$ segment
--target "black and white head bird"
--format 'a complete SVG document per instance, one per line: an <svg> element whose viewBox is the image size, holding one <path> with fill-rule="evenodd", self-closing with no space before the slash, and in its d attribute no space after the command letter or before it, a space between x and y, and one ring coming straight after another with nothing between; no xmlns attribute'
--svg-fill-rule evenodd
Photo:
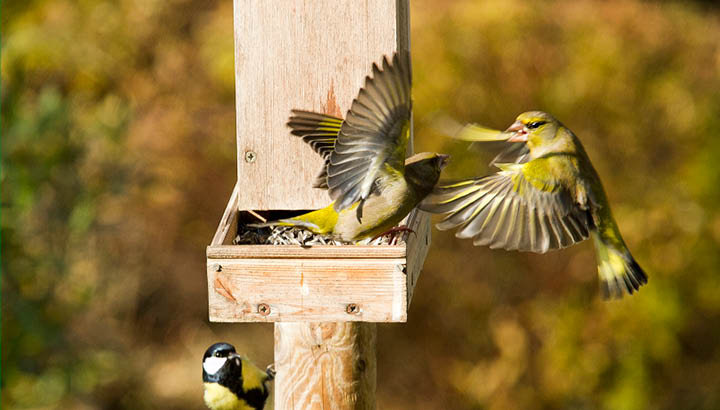
<svg viewBox="0 0 720 410"><path fill-rule="evenodd" d="M268 396L267 382L274 378L274 370L270 369L264 371L257 367L247 359L236 353L235 347L227 343L215 343L206 350L203 359L204 402L212 410L262 410Z"/></svg>

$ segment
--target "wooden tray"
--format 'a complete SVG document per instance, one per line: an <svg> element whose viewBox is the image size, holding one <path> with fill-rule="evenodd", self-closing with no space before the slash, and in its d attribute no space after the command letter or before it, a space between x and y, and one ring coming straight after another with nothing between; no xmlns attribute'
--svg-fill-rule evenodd
<svg viewBox="0 0 720 410"><path fill-rule="evenodd" d="M340 322L351 321L376 322L406 322L409 305L430 243L429 215L415 209L407 218L406 223L415 233L406 233L398 245L320 245L307 248L296 245L231 245L238 229L238 222L244 211L238 210L239 188L236 184L211 244L207 248L207 270L210 322Z"/></svg>

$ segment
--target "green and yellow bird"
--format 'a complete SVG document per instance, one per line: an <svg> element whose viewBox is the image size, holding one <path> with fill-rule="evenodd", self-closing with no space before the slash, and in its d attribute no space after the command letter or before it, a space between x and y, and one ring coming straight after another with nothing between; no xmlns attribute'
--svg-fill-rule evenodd
<svg viewBox="0 0 720 410"><path fill-rule="evenodd" d="M523 144L511 146L491 163L501 170L492 175L450 183L441 183L419 207L425 211L447 215L436 227L441 230L457 228L456 238L473 238L474 245L486 245L490 247L542 253L572 245L592 236L596 250L599 276L604 297L621 297L626 292L631 294L647 282L647 276L634 259L623 240L612 213L600 179L582 145L574 133L549 114L537 110L521 114L507 130L502 132L475 125L466 126L455 138L470 141L504 141Z"/></svg>
<svg viewBox="0 0 720 410"><path fill-rule="evenodd" d="M295 217L249 226L297 226L319 234L328 235L346 242L351 242L382 235L390 231L432 191L449 156L435 153L419 153L405 160L410 135L411 97L411 74L409 53L396 53L390 63L385 56L381 67L373 63L372 76L366 77L364 86L354 100L344 120L323 114L294 109L288 123L292 134L300 137L325 159L325 163L313 186L327 190L334 202L324 208Z"/></svg>
<svg viewBox="0 0 720 410"><path fill-rule="evenodd" d="M267 383L274 378L274 371L262 371L249 361L238 354L233 346L227 343L215 343L207 349L204 355L202 365L203 369L204 397L205 404L212 410L262 410L269 393Z"/></svg>

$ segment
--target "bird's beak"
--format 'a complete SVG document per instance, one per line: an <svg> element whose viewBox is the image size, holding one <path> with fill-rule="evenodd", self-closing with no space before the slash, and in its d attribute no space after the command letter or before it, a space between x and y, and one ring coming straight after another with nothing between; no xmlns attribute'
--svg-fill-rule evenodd
<svg viewBox="0 0 720 410"><path fill-rule="evenodd" d="M512 136L506 140L509 142L527 142L527 132L525 128L524 124L519 121L516 121L508 128L504 131L504 133L512 134Z"/></svg>
<svg viewBox="0 0 720 410"><path fill-rule="evenodd" d="M234 360L237 362L235 363L240 363L242 359L242 356L237 353L231 353L228 355L228 359L230 360Z"/></svg>
<svg viewBox="0 0 720 410"><path fill-rule="evenodd" d="M444 154L437 154L437 155L440 160L439 166L441 170L442 169L448 164L450 157L450 155Z"/></svg>

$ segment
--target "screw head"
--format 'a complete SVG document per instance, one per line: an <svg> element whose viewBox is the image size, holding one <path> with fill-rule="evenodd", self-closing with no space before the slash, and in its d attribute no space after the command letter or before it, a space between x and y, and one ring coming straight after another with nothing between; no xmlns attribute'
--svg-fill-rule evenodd
<svg viewBox="0 0 720 410"><path fill-rule="evenodd" d="M269 315L271 311L270 307L268 304L264 303L261 303L257 305L257 312L262 315L265 316Z"/></svg>
<svg viewBox="0 0 720 410"><path fill-rule="evenodd" d="M351 314L356 314L360 312L359 306L358 305L354 303L351 303L346 306L346 313Z"/></svg>
<svg viewBox="0 0 720 410"><path fill-rule="evenodd" d="M249 163L253 163L255 162L257 158L257 154L253 151L249 150L245 152L245 161Z"/></svg>

